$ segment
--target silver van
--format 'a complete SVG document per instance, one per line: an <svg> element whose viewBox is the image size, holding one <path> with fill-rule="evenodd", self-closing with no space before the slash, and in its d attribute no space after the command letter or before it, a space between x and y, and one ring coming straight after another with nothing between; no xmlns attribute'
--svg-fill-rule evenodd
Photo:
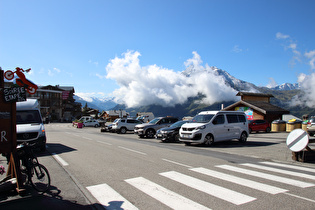
<svg viewBox="0 0 315 210"><path fill-rule="evenodd" d="M240 142L246 142L248 135L248 123L247 118L244 112L234 111L203 111L198 114L192 119L191 123L187 123L182 126L179 132L180 136L179 140L187 145L194 143L204 144L208 146L212 145L214 142L230 140L235 139L239 139Z"/></svg>
<svg viewBox="0 0 315 210"><path fill-rule="evenodd" d="M28 142L32 144L35 144L41 151L45 151L46 149L46 139L45 130L40 112L38 101L35 99L27 99L27 101L19 102L16 103L16 120L17 144L24 142Z"/></svg>

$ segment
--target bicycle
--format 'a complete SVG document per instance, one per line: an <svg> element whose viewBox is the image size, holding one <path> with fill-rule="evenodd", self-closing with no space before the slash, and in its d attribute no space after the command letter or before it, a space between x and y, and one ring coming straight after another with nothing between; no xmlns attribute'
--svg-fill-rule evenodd
<svg viewBox="0 0 315 210"><path fill-rule="evenodd" d="M17 154L22 163L21 167L21 171L22 175L26 175L28 183L31 183L34 189L40 192L44 192L48 190L50 186L51 181L49 173L46 167L39 163L37 158L33 151L34 145L30 145L30 144L25 142L17 146Z"/></svg>

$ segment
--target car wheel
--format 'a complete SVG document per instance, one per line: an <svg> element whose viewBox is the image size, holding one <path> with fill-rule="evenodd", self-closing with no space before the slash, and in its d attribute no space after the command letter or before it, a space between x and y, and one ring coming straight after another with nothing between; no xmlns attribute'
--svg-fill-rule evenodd
<svg viewBox="0 0 315 210"><path fill-rule="evenodd" d="M206 135L206 136L204 140L204 144L207 146L211 146L213 144L214 140L213 136L210 134Z"/></svg>
<svg viewBox="0 0 315 210"><path fill-rule="evenodd" d="M96 124L94 127L96 128L100 126Z"/></svg>
<svg viewBox="0 0 315 210"><path fill-rule="evenodd" d="M243 143L247 141L247 136L246 132L243 132L240 137L239 141Z"/></svg>
<svg viewBox="0 0 315 210"><path fill-rule="evenodd" d="M150 129L146 131L146 137L149 138L153 138L155 134L155 131L152 129Z"/></svg>
<svg viewBox="0 0 315 210"><path fill-rule="evenodd" d="M125 127L121 127L119 131L121 134L126 134L127 130Z"/></svg>
<svg viewBox="0 0 315 210"><path fill-rule="evenodd" d="M269 133L271 131L270 127L267 127L266 129L266 133Z"/></svg>
<svg viewBox="0 0 315 210"><path fill-rule="evenodd" d="M179 142L179 139L180 135L178 134L176 134L174 138L175 143L176 142Z"/></svg>
<svg viewBox="0 0 315 210"><path fill-rule="evenodd" d="M249 128L249 133L252 133L252 129Z"/></svg>

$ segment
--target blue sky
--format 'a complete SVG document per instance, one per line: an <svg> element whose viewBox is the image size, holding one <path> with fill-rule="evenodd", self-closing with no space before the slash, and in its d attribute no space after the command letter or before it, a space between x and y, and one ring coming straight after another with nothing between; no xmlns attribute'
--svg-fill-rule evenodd
<svg viewBox="0 0 315 210"><path fill-rule="evenodd" d="M149 1L145 0L93 0L89 1L77 0L0 0L0 65L4 71L15 67L32 68L27 78L40 85L61 85L74 86L77 94L89 96L116 96L116 94L127 94L139 74L143 74L153 71L160 75L165 69L167 75L185 70L187 61L198 57L201 67L215 66L226 71L236 78L262 86L286 83L296 83L301 74L307 77L314 75L315 49L315 25L314 0L174 0ZM157 95L169 94L169 92L162 90L154 90ZM118 59L123 66L130 68L123 72L118 63L114 64ZM143 81L147 76L143 75L142 80L147 87L153 84L149 81ZM134 59L126 61L128 55ZM137 89L133 89L134 97ZM139 66L135 69L130 69L134 66ZM150 91L156 88L152 85Z"/></svg>

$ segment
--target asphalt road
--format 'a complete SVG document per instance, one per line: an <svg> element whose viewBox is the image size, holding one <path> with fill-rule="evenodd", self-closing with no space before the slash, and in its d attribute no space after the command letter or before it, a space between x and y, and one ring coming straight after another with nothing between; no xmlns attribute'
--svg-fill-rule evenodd
<svg viewBox="0 0 315 210"><path fill-rule="evenodd" d="M161 143L154 139L141 139L132 134L101 133L99 128L89 128L77 129L68 124L57 124L53 123L46 125L47 143L49 153L53 155L54 159L49 155L40 156L40 162L46 166L54 179L52 184L56 190L60 190L64 200L74 201L82 207L99 205L107 209L263 209L315 209L315 165L310 162L305 163L293 161L291 151L287 148L285 143L288 133L263 133L251 134L246 144L241 144L237 141L232 141L215 144L211 147L197 146L188 146L178 143ZM66 188L69 176L76 185L76 189L70 187Z"/></svg>

